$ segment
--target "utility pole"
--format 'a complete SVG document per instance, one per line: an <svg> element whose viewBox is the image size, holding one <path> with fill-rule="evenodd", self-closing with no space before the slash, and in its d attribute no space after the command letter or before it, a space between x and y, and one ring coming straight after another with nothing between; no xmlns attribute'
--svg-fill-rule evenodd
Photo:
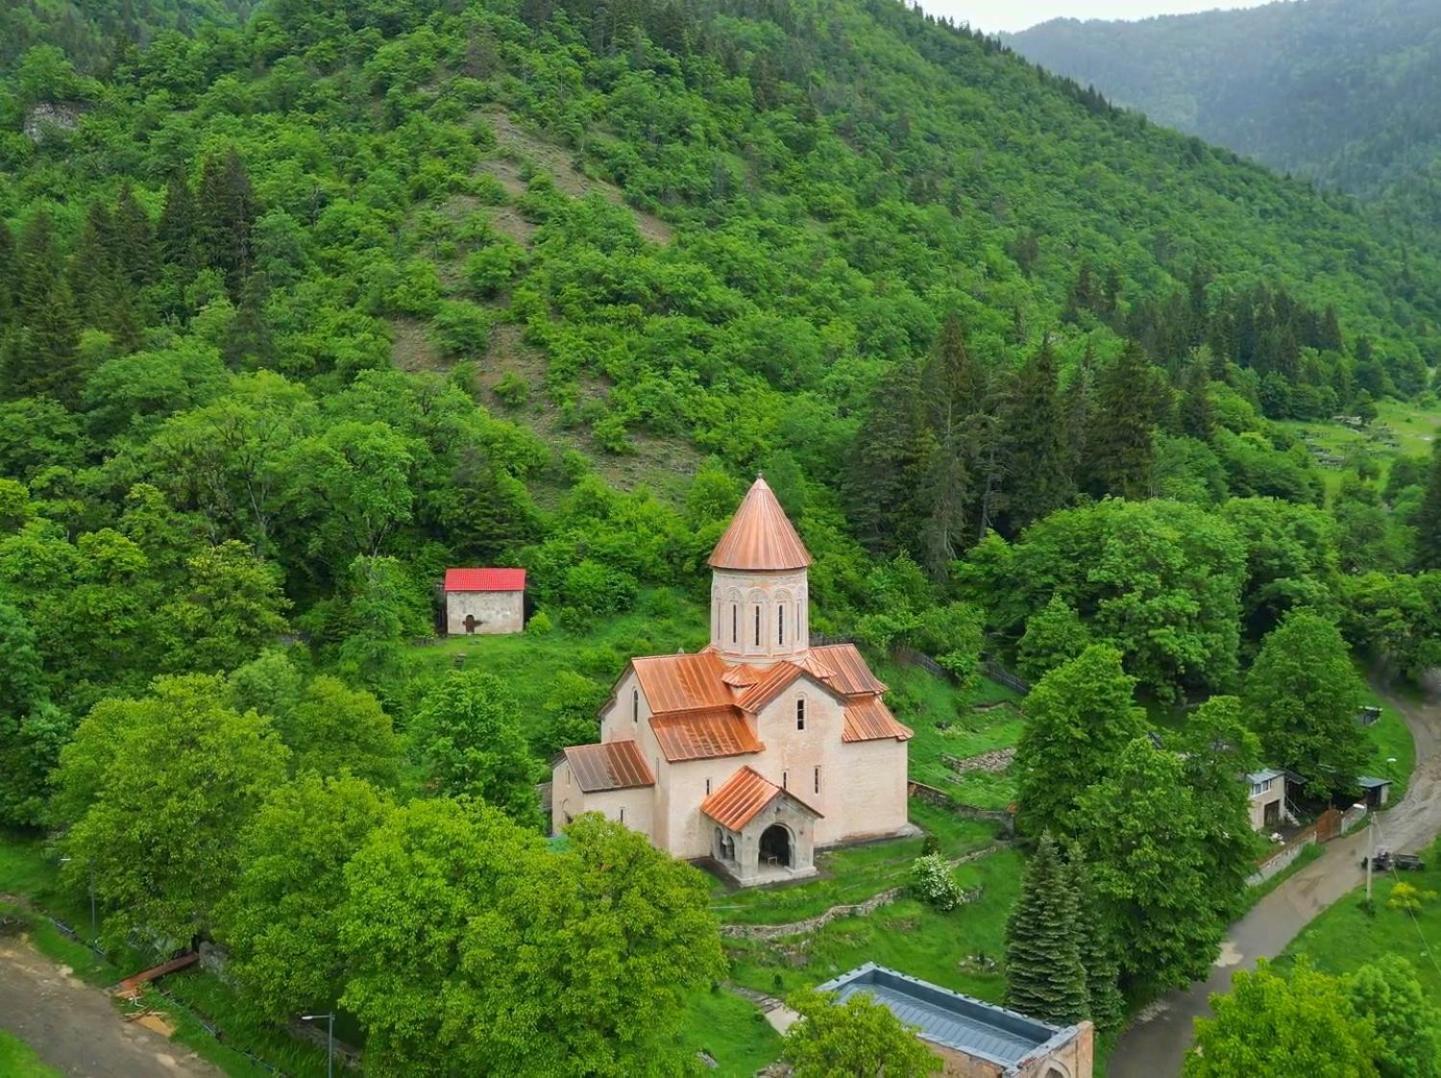
<svg viewBox="0 0 1441 1078"><path fill-rule="evenodd" d="M334 1037L333 1033L335 1016L333 1011L328 1013L305 1015L300 1016L300 1020L306 1022L312 1022L323 1018L327 1020L327 1078L333 1078L334 1044Z"/></svg>
<svg viewBox="0 0 1441 1078"><path fill-rule="evenodd" d="M1369 852L1366 861L1366 901L1369 908L1372 898L1372 890L1373 868L1375 856L1375 817L1373 813L1368 819Z"/></svg>

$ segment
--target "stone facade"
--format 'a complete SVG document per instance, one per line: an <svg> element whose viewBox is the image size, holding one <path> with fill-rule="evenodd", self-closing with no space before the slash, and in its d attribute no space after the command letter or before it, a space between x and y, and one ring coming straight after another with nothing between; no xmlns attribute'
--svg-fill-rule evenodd
<svg viewBox="0 0 1441 1078"><path fill-rule="evenodd" d="M582 811L599 811L616 820L623 805L626 825L646 833L655 845L685 859L712 859L742 884L813 874L817 848L911 832L907 809L908 729L895 721L882 701L885 686L876 681L853 645L810 648L807 569L794 566L810 561L769 490L758 480L717 551L740 529L742 552L780 550L778 568L714 566L709 647L697 655L660 656L633 661L621 675L600 715L600 744L632 742L654 784L617 789L623 780L597 772L584 789L564 760L557 761L552 792L552 825L557 832ZM745 514L757 498L764 503L760 526ZM778 541L756 529L784 528ZM749 786L743 799L736 794L737 784Z"/></svg>
<svg viewBox="0 0 1441 1078"><path fill-rule="evenodd" d="M452 591L445 594L447 634L452 635L469 635L518 633L524 630L524 593L519 591L465 592Z"/></svg>

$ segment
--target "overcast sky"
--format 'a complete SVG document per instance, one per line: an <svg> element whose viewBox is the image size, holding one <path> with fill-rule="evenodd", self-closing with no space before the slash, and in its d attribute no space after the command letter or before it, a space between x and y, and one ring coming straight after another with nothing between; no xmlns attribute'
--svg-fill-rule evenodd
<svg viewBox="0 0 1441 1078"><path fill-rule="evenodd" d="M948 16L988 32L1017 31L1056 17L1071 17L1081 19L1139 19L1155 15L1187 13L1222 8L1254 7L1268 0L920 0L924 9L938 16Z"/></svg>

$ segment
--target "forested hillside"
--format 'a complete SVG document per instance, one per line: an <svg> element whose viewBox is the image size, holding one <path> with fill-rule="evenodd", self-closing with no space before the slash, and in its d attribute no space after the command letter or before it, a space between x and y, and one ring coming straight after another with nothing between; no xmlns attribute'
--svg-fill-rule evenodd
<svg viewBox="0 0 1441 1078"><path fill-rule="evenodd" d="M47 44L61 48L81 71L95 72L107 69L127 46L146 46L156 34L172 30L190 34L201 27L237 26L256 5L256 0L10 0L0 12L0 64L11 64L30 47Z"/></svg>
<svg viewBox="0 0 1441 1078"><path fill-rule="evenodd" d="M1390 196L1434 226L1441 218L1441 123L1434 104L1441 89L1441 8L1427 0L1302 0L1247 9L1123 22L1053 20L1006 39L1017 51L1047 68L1093 86L1115 102L1141 111L1154 120L1286 171L1371 199Z"/></svg>
<svg viewBox="0 0 1441 1078"><path fill-rule="evenodd" d="M151 37L92 16L102 50L47 27L0 72L0 823L58 834L74 894L94 888L106 941L223 939L257 1008L273 1019L343 998L390 1073L433 1073L505 1057L541 1072L571 1051L616 1074L668 1050L685 988L722 979L703 884L630 833L593 821L556 849L539 842L533 790L556 747L595 737L595 710L627 657L684 644L709 551L750 477L762 469L812 551L813 627L854 636L876 656L901 643L973 672L981 645L1054 682L1055 732L1090 727L1061 713L1098 684L1119 745L1133 735L1132 690L1162 704L1241 690L1256 655L1325 659L1335 742L1304 738L1269 706L1281 673L1205 713L1207 723L1252 725L1275 766L1312 767L1317 798L1343 787L1367 753L1346 708L1355 694L1347 644L1411 680L1441 667L1441 462L1354 453L1331 488L1293 425L1347 414L1361 428L1400 398L1433 408L1441 269L1428 253L1381 238L1351 205L1150 123L975 36L886 0L631 0L273 0L182 27L177 6L122 6ZM1111 970L1136 998L1206 968L1250 856L1222 832L1241 795L1231 760L1218 758L1195 808L1198 853L1189 900L1104 894L1113 943L1166 916L1179 939ZM442 569L463 564L524 565L534 610L518 649L559 630L566 647L524 652L526 685L418 659ZM630 964L602 968L567 949L636 927L644 946L614 943ZM607 920L606 909L644 901L652 919ZM1156 771L1145 737L1129 764ZM318 820L326 840L290 848ZM1106 857L1111 821L1089 835Z"/></svg>

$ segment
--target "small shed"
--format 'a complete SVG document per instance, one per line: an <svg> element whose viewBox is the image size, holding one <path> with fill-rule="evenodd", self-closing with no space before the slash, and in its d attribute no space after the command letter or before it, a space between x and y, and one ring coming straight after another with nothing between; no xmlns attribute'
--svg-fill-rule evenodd
<svg viewBox="0 0 1441 1078"><path fill-rule="evenodd" d="M446 571L443 587L446 631L448 635L500 634L521 632L524 627L524 596L526 581L526 570L514 568L453 568Z"/></svg>
<svg viewBox="0 0 1441 1078"><path fill-rule="evenodd" d="M820 991L834 992L841 1002L861 993L890 1009L903 1023L916 1028L916 1035L943 1060L945 1075L967 1078L1092 1078L1094 1028L1088 1020L1072 1026L1057 1026L949 990L870 962L818 987Z"/></svg>
<svg viewBox="0 0 1441 1078"><path fill-rule="evenodd" d="M1362 792L1364 801L1368 808L1377 809L1385 806L1389 800L1391 785L1391 780L1372 776L1360 776L1356 781Z"/></svg>

